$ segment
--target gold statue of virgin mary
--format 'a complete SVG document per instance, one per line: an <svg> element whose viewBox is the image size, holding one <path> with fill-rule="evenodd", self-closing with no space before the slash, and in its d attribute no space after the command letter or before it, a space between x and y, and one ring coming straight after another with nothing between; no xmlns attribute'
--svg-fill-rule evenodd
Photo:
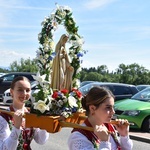
<svg viewBox="0 0 150 150"><path fill-rule="evenodd" d="M56 55L54 59L53 58L52 69L51 88L53 89L57 89L59 90L66 89L70 91L71 91L72 87L72 77L74 72L74 68L72 67L70 62L69 59L66 49L65 45L68 40L68 36L65 34L63 34L60 38L57 44L56 43L56 47L55 49Z"/></svg>

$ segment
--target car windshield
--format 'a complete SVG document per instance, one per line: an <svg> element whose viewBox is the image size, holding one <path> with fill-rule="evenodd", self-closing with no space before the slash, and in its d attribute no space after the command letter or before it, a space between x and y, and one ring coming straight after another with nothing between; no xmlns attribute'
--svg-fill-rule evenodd
<svg viewBox="0 0 150 150"><path fill-rule="evenodd" d="M88 84L83 86L79 88L79 91L84 95L86 95L90 89L94 86L94 85L90 83Z"/></svg>
<svg viewBox="0 0 150 150"><path fill-rule="evenodd" d="M150 85L138 85L136 86L139 91L141 91L146 88L149 87L150 87Z"/></svg>
<svg viewBox="0 0 150 150"><path fill-rule="evenodd" d="M131 100L132 99L135 100L133 99L143 101L150 102L150 87L147 88L139 92L133 96L132 96Z"/></svg>

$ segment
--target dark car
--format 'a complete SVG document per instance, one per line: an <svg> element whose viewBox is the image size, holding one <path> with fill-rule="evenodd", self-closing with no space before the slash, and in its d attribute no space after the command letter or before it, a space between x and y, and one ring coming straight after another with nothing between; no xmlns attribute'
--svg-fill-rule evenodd
<svg viewBox="0 0 150 150"><path fill-rule="evenodd" d="M135 94L139 92L135 85L126 84L120 83L102 82L93 82L91 83L90 83L86 85L79 88L79 91L84 95L86 95L89 90L93 87L96 86L105 87L110 90L111 90L115 97L116 102L118 100L127 99L125 98L130 98Z"/></svg>
<svg viewBox="0 0 150 150"><path fill-rule="evenodd" d="M10 88L11 83L13 79L19 76L24 76L28 78L31 82L35 80L33 79L32 75L36 75L36 73L24 72L10 72L12 73L8 73L0 77L0 100L1 100L4 93L4 91L5 91Z"/></svg>

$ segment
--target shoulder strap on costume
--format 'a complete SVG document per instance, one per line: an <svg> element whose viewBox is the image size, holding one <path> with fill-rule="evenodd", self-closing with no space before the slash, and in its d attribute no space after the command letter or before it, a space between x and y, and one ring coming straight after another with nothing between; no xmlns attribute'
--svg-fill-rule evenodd
<svg viewBox="0 0 150 150"><path fill-rule="evenodd" d="M107 127L108 131L115 132L116 132L114 126L111 124L107 123L103 124Z"/></svg>
<svg viewBox="0 0 150 150"><path fill-rule="evenodd" d="M117 146L117 150L121 150L120 144L116 136L116 132L114 126L112 124L106 123L105 124L106 128L107 126L108 131L112 132L111 136L112 136Z"/></svg>

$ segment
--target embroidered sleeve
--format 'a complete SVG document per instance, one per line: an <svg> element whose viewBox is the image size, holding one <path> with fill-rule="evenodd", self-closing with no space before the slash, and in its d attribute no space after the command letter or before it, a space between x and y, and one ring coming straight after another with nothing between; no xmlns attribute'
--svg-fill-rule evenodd
<svg viewBox="0 0 150 150"><path fill-rule="evenodd" d="M120 139L120 143L122 150L132 150L133 146L133 142L132 141L129 137L129 136L122 137L121 135Z"/></svg>
<svg viewBox="0 0 150 150"><path fill-rule="evenodd" d="M0 150L16 150L16 148L18 144L18 138L20 134L21 130L17 129L13 127L12 131L10 131L9 126L7 122L4 118L0 116Z"/></svg>
<svg viewBox="0 0 150 150"><path fill-rule="evenodd" d="M35 131L34 135L34 139L36 142L37 143L43 145L41 144L45 144L49 137L49 133L45 130L41 130L38 128L36 128Z"/></svg>

